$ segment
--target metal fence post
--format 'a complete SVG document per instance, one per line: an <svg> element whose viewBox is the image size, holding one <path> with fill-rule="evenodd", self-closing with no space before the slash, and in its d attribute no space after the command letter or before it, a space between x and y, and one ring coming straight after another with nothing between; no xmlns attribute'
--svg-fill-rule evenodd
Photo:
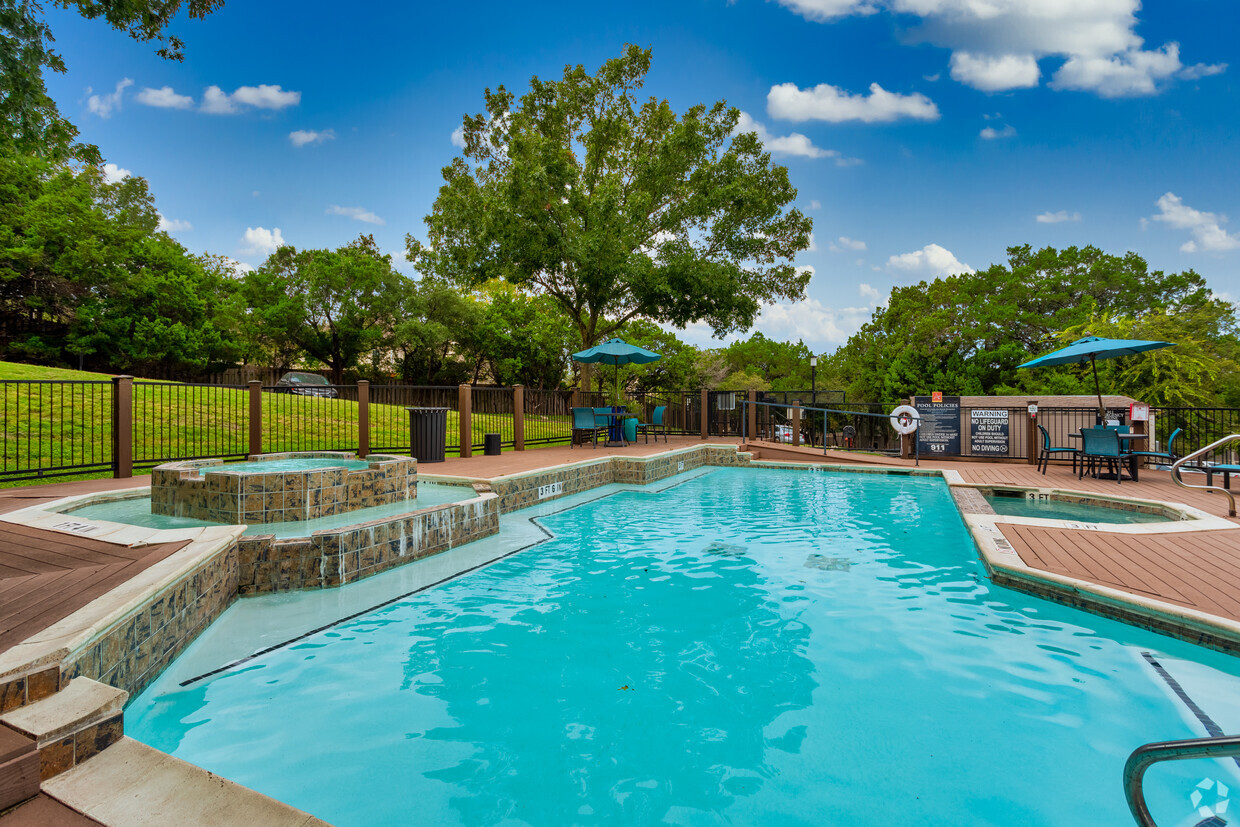
<svg viewBox="0 0 1240 827"><path fill-rule="evenodd" d="M112 437L113 478L129 478L133 476L133 376L113 376Z"/></svg>
<svg viewBox="0 0 1240 827"><path fill-rule="evenodd" d="M519 384L513 386L513 415L514 451L525 451L524 406L524 386Z"/></svg>
<svg viewBox="0 0 1240 827"><path fill-rule="evenodd" d="M801 402L798 400L792 403L792 427L791 444L795 447L799 447L801 443Z"/></svg>
<svg viewBox="0 0 1240 827"><path fill-rule="evenodd" d="M250 456L258 456L262 453L262 383L258 380L250 380L248 384L249 390L249 448L248 452Z"/></svg>
<svg viewBox="0 0 1240 827"><path fill-rule="evenodd" d="M707 440L709 437L709 393L707 389L702 389L700 393L701 402L700 406L701 410L700 435L702 440Z"/></svg>
<svg viewBox="0 0 1240 827"><path fill-rule="evenodd" d="M357 384L358 402L358 457L365 458L370 452L369 394L369 380L358 380Z"/></svg>
<svg viewBox="0 0 1240 827"><path fill-rule="evenodd" d="M470 384L459 384L458 390L459 455L462 459L472 457L472 391Z"/></svg>

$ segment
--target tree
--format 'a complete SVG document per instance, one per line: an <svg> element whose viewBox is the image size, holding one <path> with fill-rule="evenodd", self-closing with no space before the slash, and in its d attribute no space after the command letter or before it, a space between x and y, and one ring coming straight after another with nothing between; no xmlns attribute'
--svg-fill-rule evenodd
<svg viewBox="0 0 1240 827"><path fill-rule="evenodd" d="M47 93L43 75L45 69L62 73L66 70L65 62L51 47L54 37L43 18L41 4L33 0L8 0L0 4L0 125L0 151L44 157L57 162L72 158L96 165L101 161L96 147L73 144L79 131L60 115L54 102ZM57 0L56 6L73 7L86 19L103 18L108 24L140 42L156 41L163 45L156 52L166 59L183 60L183 43L178 38L165 34L166 28L184 5L192 19L204 17L223 4L223 0L163 0Z"/></svg>
<svg viewBox="0 0 1240 827"><path fill-rule="evenodd" d="M760 332L755 332L749 339L732 343L723 352L724 361L730 373L761 377L763 389L782 390L801 390L811 387L810 367L809 360L813 354L800 339L796 343L775 341L767 338Z"/></svg>
<svg viewBox="0 0 1240 827"><path fill-rule="evenodd" d="M410 287L394 330L393 348L400 377L406 384L451 385L469 381L474 372L471 346L462 346L462 342L471 343L475 339L481 310L478 305L450 286L434 279L425 278ZM467 361L461 357L463 352L471 352L471 358Z"/></svg>
<svg viewBox="0 0 1240 827"><path fill-rule="evenodd" d="M475 352L479 365L486 364L494 383L501 385L521 384L540 389L559 389L567 373L570 355L575 339L570 321L556 302L546 295L530 295L505 282L496 281L485 284L479 291L479 314L478 325L469 344Z"/></svg>
<svg viewBox="0 0 1240 827"><path fill-rule="evenodd" d="M410 288L407 280L391 268L391 257L381 253L372 236L364 235L338 250L297 250L291 246L280 247L260 268L247 275L244 288L253 320L264 327L269 336L294 342L309 356L329 366L335 384L342 384L344 371L357 365L361 355L381 346L385 337L394 329Z"/></svg>
<svg viewBox="0 0 1240 827"><path fill-rule="evenodd" d="M590 347L638 317L679 326L704 321L719 335L751 326L763 302L802 298L810 275L793 267L792 258L809 245L811 219L786 206L797 196L784 167L772 166L755 133L733 134L740 112L721 103L693 106L679 118L666 100L636 99L650 65L651 51L629 46L591 77L581 66L565 68L561 81L531 80L531 90L519 100L502 86L485 92L486 112L463 119L464 155L443 170L445 182L427 219L428 246L407 235L410 257L420 271L473 287L497 278L551 297L574 324L578 348Z"/></svg>

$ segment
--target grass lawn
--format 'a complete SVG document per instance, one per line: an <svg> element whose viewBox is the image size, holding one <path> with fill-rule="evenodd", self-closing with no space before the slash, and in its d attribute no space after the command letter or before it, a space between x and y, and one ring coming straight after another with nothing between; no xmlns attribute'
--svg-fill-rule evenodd
<svg viewBox="0 0 1240 827"><path fill-rule="evenodd" d="M4 448L0 460L0 474L14 476L14 472L90 465L82 474L48 481L107 476L112 458L112 387L109 375L0 362L0 417L3 421ZM188 385L137 379L134 386L133 457L138 470L175 458L222 456L241 458L248 452L249 391L225 387ZM263 452L268 453L299 450L356 450L358 446L358 407L356 401L263 393ZM410 439L408 410L406 404L369 404L371 451L408 452ZM572 417L526 415L526 439L569 439ZM513 441L512 414L474 413L472 442L480 449L484 433L500 433L504 443ZM460 439L457 411L447 411L447 445L451 452ZM0 477L0 485L29 485L32 481L6 482ZM52 384L27 384L51 380Z"/></svg>

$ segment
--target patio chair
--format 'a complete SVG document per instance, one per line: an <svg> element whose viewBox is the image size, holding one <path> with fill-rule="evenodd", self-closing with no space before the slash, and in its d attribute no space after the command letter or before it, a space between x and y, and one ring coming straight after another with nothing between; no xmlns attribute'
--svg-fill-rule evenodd
<svg viewBox="0 0 1240 827"><path fill-rule="evenodd" d="M1038 464L1042 474L1046 475L1049 460L1053 454L1068 453L1072 454L1072 470L1076 472L1078 459L1080 451L1075 447L1052 447L1049 433L1043 425L1039 424L1037 427L1043 437L1043 446L1039 456Z"/></svg>
<svg viewBox="0 0 1240 827"><path fill-rule="evenodd" d="M1129 451L1130 455L1139 458L1146 458L1163 459L1169 464L1173 463L1180 458L1175 449L1176 440L1183 434L1183 429L1177 427L1166 442L1167 451ZM1207 484L1211 484L1208 480Z"/></svg>
<svg viewBox="0 0 1240 827"><path fill-rule="evenodd" d="M570 450L577 442L579 433L588 431L593 447L597 450L597 442L598 430L596 413L595 409L573 407L572 411L573 421L570 442Z"/></svg>
<svg viewBox="0 0 1240 827"><path fill-rule="evenodd" d="M639 421L637 425L638 431L644 433L646 442L649 443L649 434L653 429L657 442L660 430L661 428L665 443L668 439L668 433L664 418L667 406L663 406L656 406L653 410L650 423L643 423Z"/></svg>
<svg viewBox="0 0 1240 827"><path fill-rule="evenodd" d="M1117 430L1113 428L1096 427L1081 429L1083 444L1078 472L1078 480L1084 475L1087 463L1091 474L1105 460L1116 476L1117 484L1121 482L1123 461L1131 455L1122 451L1121 444Z"/></svg>

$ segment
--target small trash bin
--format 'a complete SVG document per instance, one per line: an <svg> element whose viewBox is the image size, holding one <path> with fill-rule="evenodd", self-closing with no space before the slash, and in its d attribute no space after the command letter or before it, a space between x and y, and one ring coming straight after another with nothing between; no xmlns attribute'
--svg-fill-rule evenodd
<svg viewBox="0 0 1240 827"><path fill-rule="evenodd" d="M445 462L446 424L448 408L409 407L411 444L410 454L420 462Z"/></svg>
<svg viewBox="0 0 1240 827"><path fill-rule="evenodd" d="M484 455L489 456L499 456L501 453L501 435L496 433L489 433L484 435Z"/></svg>

